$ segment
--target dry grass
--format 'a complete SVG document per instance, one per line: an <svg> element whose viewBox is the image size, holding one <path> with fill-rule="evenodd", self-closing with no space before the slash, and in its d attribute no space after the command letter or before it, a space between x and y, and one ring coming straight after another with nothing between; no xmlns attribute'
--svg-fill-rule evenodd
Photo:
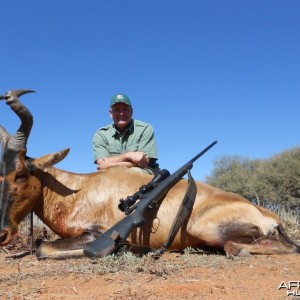
<svg viewBox="0 0 300 300"><path fill-rule="evenodd" d="M67 264L73 269L67 268L53 268L53 260L49 268L42 271L46 274L52 274L56 273L62 275L71 271L76 273L95 274L102 274L123 272L136 273L143 272L156 274L160 276L178 271L178 269L203 266L209 264L210 267L219 266L227 260L224 255L216 253L207 255L203 250L188 248L182 253L177 255L171 263L166 263L164 260L165 253L159 260L154 259L152 254L147 255L142 257L138 257L129 253L120 256L112 255L102 258L90 260L90 259L77 260L77 263ZM11 254L29 251L30 245L30 232L29 227L30 221L28 217L20 226L20 235L12 244L5 248L6 252ZM281 211L281 218L288 235L293 239L300 242L300 233L299 220L293 212ZM55 234L36 219L35 218L34 235L34 247L36 248L42 241L53 240L58 238ZM60 261L56 266L61 266ZM234 258L236 261L240 258Z"/></svg>
<svg viewBox="0 0 300 300"><path fill-rule="evenodd" d="M283 222L283 224L287 232L291 238L299 242L300 240L300 224L299 213L296 212L296 211L284 209L281 209L278 213L278 214L280 218Z"/></svg>
<svg viewBox="0 0 300 300"><path fill-rule="evenodd" d="M25 220L20 228L21 235L10 247L0 250L0 299L98 299L97 292L100 279L107 288L115 289L111 294L115 295L104 299L162 299L162 294L157 293L157 298L153 297L153 293L157 290L160 283L164 285L163 289L166 294L174 288L174 281L181 289L186 285L191 296L181 299L194 299L198 294L190 288L194 282L203 284L211 282L219 282L214 285L214 289L209 289L208 295L213 297L219 289L222 293L227 290L231 290L234 281L247 282L251 275L251 280L255 280L252 270L261 270L254 273L257 278L255 287L262 281L269 277L273 278L279 272L281 277L271 284L272 289L276 288L282 278L288 278L286 274L291 276L295 265L294 261L287 266L287 258L280 262L278 257L267 256L253 257L248 259L235 257L229 259L217 253L208 255L201 250L188 248L182 253L173 253L167 252L159 259L155 259L151 254L139 257L127 252L122 256L113 255L97 259L82 258L59 261L51 260L38 261L34 256L27 255L21 259L8 259L11 254L28 251L30 243L28 225L29 221ZM52 240L57 238L51 231L39 223L35 223L34 233L35 243L39 244L42 240ZM287 232L293 239L300 240L300 230L298 221L293 218L287 218L284 222ZM251 290L246 282L243 289L239 288L240 299L246 297ZM84 295L92 294L97 295L93 298L81 297L80 293ZM225 295L222 295L213 299L221 299ZM172 295L165 299L175 299ZM171 282L170 289L165 285ZM258 299L267 299L264 295ZM94 281L94 286L88 283ZM144 287L144 292L139 288ZM116 279L119 285L115 284ZM139 286L138 290L134 286ZM208 297L202 299L212 299ZM80 291L84 285L84 289Z"/></svg>

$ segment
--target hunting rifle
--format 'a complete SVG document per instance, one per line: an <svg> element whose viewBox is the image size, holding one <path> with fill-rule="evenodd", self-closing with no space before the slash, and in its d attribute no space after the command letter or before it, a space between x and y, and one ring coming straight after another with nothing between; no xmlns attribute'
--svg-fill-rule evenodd
<svg viewBox="0 0 300 300"><path fill-rule="evenodd" d="M103 257L111 254L119 250L124 243L134 227L141 227L145 222L143 215L146 210L153 207L166 195L168 191L188 173L192 168L194 162L218 142L214 141L197 155L168 177L168 171L162 170L160 174L161 175L158 184L154 177L153 181L155 187L148 192L140 193L140 201L136 204L132 213L113 226L105 232L97 239L88 245L84 250L84 254L89 257Z"/></svg>

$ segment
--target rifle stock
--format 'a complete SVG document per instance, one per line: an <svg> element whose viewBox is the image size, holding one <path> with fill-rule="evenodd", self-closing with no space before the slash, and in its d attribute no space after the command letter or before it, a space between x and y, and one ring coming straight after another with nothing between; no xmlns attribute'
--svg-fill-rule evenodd
<svg viewBox="0 0 300 300"><path fill-rule="evenodd" d="M144 212L151 204L156 203L161 200L174 185L181 180L188 170L191 170L193 166L193 162L197 160L201 156L218 142L214 141L197 155L176 171L157 185L154 189L147 193L141 195L140 200L135 210L132 214L127 216L108 230L97 239L88 245L84 250L84 254L89 257L103 257L113 253L118 250L134 228L142 226L145 222L144 217Z"/></svg>

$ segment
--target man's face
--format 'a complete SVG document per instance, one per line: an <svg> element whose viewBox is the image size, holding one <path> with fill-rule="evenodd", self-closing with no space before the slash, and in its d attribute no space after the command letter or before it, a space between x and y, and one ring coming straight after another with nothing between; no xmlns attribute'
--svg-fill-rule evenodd
<svg viewBox="0 0 300 300"><path fill-rule="evenodd" d="M132 111L133 113L132 107L127 105L127 104L120 102L112 106L110 110L110 114L115 124L118 128L121 131L127 128L127 127L131 121L132 117Z"/></svg>

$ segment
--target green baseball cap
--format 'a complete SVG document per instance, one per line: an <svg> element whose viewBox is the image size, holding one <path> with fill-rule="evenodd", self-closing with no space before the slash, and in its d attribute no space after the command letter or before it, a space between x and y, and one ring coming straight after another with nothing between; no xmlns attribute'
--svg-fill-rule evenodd
<svg viewBox="0 0 300 300"><path fill-rule="evenodd" d="M129 97L127 95L123 94L117 94L112 97L110 106L112 106L116 104L117 103L121 102L127 104L129 106L131 106L131 102Z"/></svg>

